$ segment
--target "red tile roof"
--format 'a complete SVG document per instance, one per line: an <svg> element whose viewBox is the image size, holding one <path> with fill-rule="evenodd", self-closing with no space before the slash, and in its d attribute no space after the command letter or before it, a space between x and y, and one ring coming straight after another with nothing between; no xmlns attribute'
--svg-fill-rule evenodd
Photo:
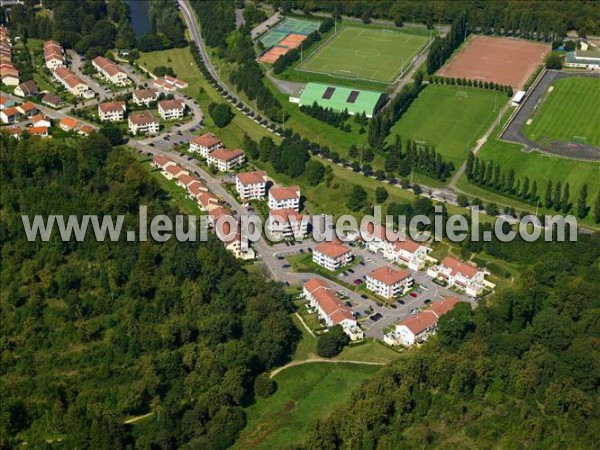
<svg viewBox="0 0 600 450"><path fill-rule="evenodd" d="M328 283L320 279L316 278L312 278L305 282L304 286L309 293L311 293L315 290L319 288L327 288L329 287Z"/></svg>
<svg viewBox="0 0 600 450"><path fill-rule="evenodd" d="M204 207L206 208L209 204L213 204L215 205L219 204L219 202L218 198L211 193L209 192L204 192L206 193L200 194L197 198L198 202Z"/></svg>
<svg viewBox="0 0 600 450"><path fill-rule="evenodd" d="M465 262L459 260L452 257L447 257L442 260L441 265L451 270L451 274L455 276L458 272L467 278L473 278L479 271L477 268L470 265Z"/></svg>
<svg viewBox="0 0 600 450"><path fill-rule="evenodd" d="M163 167L169 163L173 163L173 161L169 158L164 156L158 155L157 155L153 158L153 162L161 167Z"/></svg>
<svg viewBox="0 0 600 450"><path fill-rule="evenodd" d="M297 186L292 186L288 187L274 187L269 190L269 193L275 200L279 201L298 198L300 197L300 188Z"/></svg>
<svg viewBox="0 0 600 450"><path fill-rule="evenodd" d="M346 254L351 252L351 249L344 245L338 241L332 242L325 242L315 247L314 251L324 254L330 258L334 259L342 256Z"/></svg>
<svg viewBox="0 0 600 450"><path fill-rule="evenodd" d="M202 135L193 138L191 142L197 145L209 148L215 145L221 145L221 140L216 137L213 133L206 133Z"/></svg>
<svg viewBox="0 0 600 450"><path fill-rule="evenodd" d="M60 121L60 125L64 125L72 129L77 127L78 123L76 120L69 117L63 117Z"/></svg>
<svg viewBox="0 0 600 450"><path fill-rule="evenodd" d="M158 105L161 109L166 110L170 110L174 109L178 110L186 108L182 100L164 100L158 102Z"/></svg>
<svg viewBox="0 0 600 450"><path fill-rule="evenodd" d="M88 135L96 130L95 128L89 125L84 125L79 129L79 133L86 135Z"/></svg>
<svg viewBox="0 0 600 450"><path fill-rule="evenodd" d="M208 191L207 187L199 181L195 181L188 185L188 191L193 195L197 197L203 193Z"/></svg>
<svg viewBox="0 0 600 450"><path fill-rule="evenodd" d="M198 180L188 174L178 175L178 181L185 185L186 187L191 183Z"/></svg>
<svg viewBox="0 0 600 450"><path fill-rule="evenodd" d="M453 309L460 301L458 298L450 297L441 301L431 304L429 308L425 309L415 316L411 316L399 322L398 325L405 325L412 333L416 335L428 329L435 327L440 317Z"/></svg>
<svg viewBox="0 0 600 450"><path fill-rule="evenodd" d="M153 98L151 99L157 98L158 94L157 90L153 89L142 89L138 90L134 90L133 93L134 96L140 99L146 99Z"/></svg>
<svg viewBox="0 0 600 450"><path fill-rule="evenodd" d="M397 250L404 250L410 253L415 253L422 245L406 237L405 240L401 241L396 241L394 244L394 248Z"/></svg>
<svg viewBox="0 0 600 450"><path fill-rule="evenodd" d="M230 161L235 159L245 154L244 152L238 149L229 150L222 148L220 148L213 151L210 155L210 157L223 161Z"/></svg>
<svg viewBox="0 0 600 450"><path fill-rule="evenodd" d="M111 102L107 102L101 103L98 106L100 110L104 113L117 112L121 111L124 112L126 108L126 103L123 101L115 101Z"/></svg>
<svg viewBox="0 0 600 450"><path fill-rule="evenodd" d="M410 277L411 277L411 272L405 269L403 270L395 270L390 267L384 267L386 266L373 270L369 275L370 277L383 283L386 285L390 286L400 282Z"/></svg>
<svg viewBox="0 0 600 450"><path fill-rule="evenodd" d="M453 297L448 297L438 302L432 303L425 311L432 313L439 318L440 317L453 309L457 304L461 302L461 300L457 298Z"/></svg>
<svg viewBox="0 0 600 450"><path fill-rule="evenodd" d="M80 77L76 75L68 69L64 67L58 67L55 71L56 75L62 80L68 84L72 88L73 88L81 84L88 86Z"/></svg>
<svg viewBox="0 0 600 450"><path fill-rule="evenodd" d="M41 134L47 134L48 132L48 127L44 126L34 126L27 128L27 129L29 133L34 135Z"/></svg>
<svg viewBox="0 0 600 450"><path fill-rule="evenodd" d="M132 123L138 125L143 125L151 123L158 123L158 121L150 112L146 111L145 111L141 113L133 114L129 115L128 120Z"/></svg>
<svg viewBox="0 0 600 450"><path fill-rule="evenodd" d="M345 320L355 320L351 310L338 298L326 282L320 280L312 279L305 283L305 286L320 308L331 320L334 326Z"/></svg>
<svg viewBox="0 0 600 450"><path fill-rule="evenodd" d="M178 176L180 173L185 172L186 172L184 168L183 168L178 165L169 165L165 170L174 176Z"/></svg>
<svg viewBox="0 0 600 450"><path fill-rule="evenodd" d="M236 176L240 183L244 185L253 184L266 183L266 171L253 171L255 172L238 173Z"/></svg>
<svg viewBox="0 0 600 450"><path fill-rule="evenodd" d="M284 223L294 221L298 221L298 222L302 220L303 215L297 212L293 209L283 209L273 210L269 213L271 217L277 217L278 221Z"/></svg>

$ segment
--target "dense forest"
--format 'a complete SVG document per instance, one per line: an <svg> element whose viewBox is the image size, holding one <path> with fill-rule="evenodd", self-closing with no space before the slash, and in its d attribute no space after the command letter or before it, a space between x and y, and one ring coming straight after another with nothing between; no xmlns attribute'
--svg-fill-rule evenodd
<svg viewBox="0 0 600 450"><path fill-rule="evenodd" d="M82 242L63 242L56 237L47 242L27 242L21 221L20 214L124 214L126 229L137 230L138 205L148 205L149 216L159 213L173 215L177 212L167 205L166 196L151 176L127 150L113 147L101 134L95 134L71 147L25 136L20 140L2 139L0 167L1 197L0 242L2 254L0 322L1 362L0 449L14 448L26 440L30 448L45 448L45 440L61 440L61 448L179 448L187 444L194 448L224 449L231 445L246 422L242 407L254 399L254 380L260 373L284 362L294 345L297 332L286 309L289 300L279 287L245 270L216 239L205 243L181 243L174 239L164 243L97 242L90 237ZM152 412L150 417L133 425L124 425L124 419Z"/></svg>
<svg viewBox="0 0 600 450"><path fill-rule="evenodd" d="M498 32L529 36L534 33L541 38L551 40L553 36L562 34L571 29L576 29L581 35L600 34L600 3L596 1L574 0L497 0L491 1L469 0L381 0L377 1L363 0L271 0L270 4L285 11L300 10L309 13L318 11L358 17L366 21L379 18L392 20L398 23L407 22L421 23L431 25L441 23L451 23L463 13L467 12L467 20L470 29L478 29L486 33Z"/></svg>
<svg viewBox="0 0 600 450"><path fill-rule="evenodd" d="M597 448L600 434L600 410L598 402L598 388L600 380L600 273L598 263L600 256L600 238L596 235L569 244L516 242L508 243L493 242L482 246L488 253L521 266L521 275L513 286L498 293L472 311L468 308L457 308L440 319L438 335L423 348L385 368L351 396L350 400L333 414L318 421L307 434L305 449L484 448ZM483 249L481 245L465 242L464 252Z"/></svg>

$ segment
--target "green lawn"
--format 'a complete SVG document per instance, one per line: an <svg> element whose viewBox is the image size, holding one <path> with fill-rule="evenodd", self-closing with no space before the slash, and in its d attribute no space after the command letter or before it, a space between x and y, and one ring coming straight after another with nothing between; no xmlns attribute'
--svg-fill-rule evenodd
<svg viewBox="0 0 600 450"><path fill-rule="evenodd" d="M584 162L555 157L537 152L526 153L522 151L522 145L500 141L496 139L501 127L508 117L505 117L500 126L495 129L488 140L482 147L478 154L481 159L496 161L500 163L502 170L515 169L516 179L524 180L525 176L530 177L530 182L537 181L539 195L543 198L546 184L550 180L554 182L559 181L563 184L568 182L570 186L571 200L575 203L581 186L585 183L588 185L588 206L592 206L600 185L600 163ZM473 196L478 197L486 201L491 201L512 206L516 208L531 212L535 212L535 206L468 183L464 174L457 184L458 188ZM554 214L554 210L547 210L540 205L539 214ZM584 225L594 227L593 222L589 216L582 221Z"/></svg>
<svg viewBox="0 0 600 450"><path fill-rule="evenodd" d="M571 142L575 136L586 138L586 144L600 146L600 79L588 77L560 78L553 83L554 90L548 93L540 109L533 118L533 122L529 125L524 125L524 133L535 142L543 139L557 140L567 142Z"/></svg>
<svg viewBox="0 0 600 450"><path fill-rule="evenodd" d="M297 70L331 75L342 78L360 79L384 83L392 83L400 73L402 69L408 65L426 43L428 38L424 36L393 31L394 30L367 29L359 27L345 26L329 39L324 42L312 55L297 66Z"/></svg>
<svg viewBox="0 0 600 450"><path fill-rule="evenodd" d="M372 376L380 367L376 366L338 363L309 363L284 370L275 376L279 388L272 397L265 399L259 398L255 403L246 409L248 423L234 447L238 449L277 449L301 442L305 428L320 417L334 411L336 406L348 400L353 389Z"/></svg>
<svg viewBox="0 0 600 450"><path fill-rule="evenodd" d="M448 86L442 85L428 85L396 124L392 127L389 139L392 143L395 134L400 134L404 143L408 139L423 141L435 146L437 151L446 159L453 162L457 168L462 164L471 148L490 126L500 110L509 99L505 93L481 89ZM458 93L466 91L466 97Z"/></svg>

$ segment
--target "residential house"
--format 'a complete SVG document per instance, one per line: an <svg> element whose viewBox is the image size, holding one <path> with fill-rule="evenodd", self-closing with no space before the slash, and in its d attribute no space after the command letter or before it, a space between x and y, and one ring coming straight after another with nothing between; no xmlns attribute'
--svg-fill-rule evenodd
<svg viewBox="0 0 600 450"><path fill-rule="evenodd" d="M182 100L164 100L158 102L158 110L159 114L163 120L167 120L180 119L184 117L185 110L186 106Z"/></svg>
<svg viewBox="0 0 600 450"><path fill-rule="evenodd" d="M166 83L163 79L157 78L153 80L153 86L158 89L162 89L168 91L168 92L172 92L176 89L173 85Z"/></svg>
<svg viewBox="0 0 600 450"><path fill-rule="evenodd" d="M208 165L213 165L220 171L228 171L240 166L245 162L245 156L244 152L238 149L230 150L220 148L215 150L208 155L207 162Z"/></svg>
<svg viewBox="0 0 600 450"><path fill-rule="evenodd" d="M214 227L221 218L223 218L220 223L224 223L231 219L225 219L225 217L233 217L229 210L220 206L215 207L210 209L207 209L209 213L208 215L209 219L209 224ZM220 227L217 234L221 234Z"/></svg>
<svg viewBox="0 0 600 450"><path fill-rule="evenodd" d="M49 137L49 128L45 126L34 126L27 128L27 130L31 135L41 137Z"/></svg>
<svg viewBox="0 0 600 450"><path fill-rule="evenodd" d="M240 223L234 225L229 221L223 221L215 225L215 231L218 237L224 244L226 249L232 253L235 258L245 260L254 259L256 255L247 239L243 242ZM235 232L232 232L232 226L234 226ZM233 215L229 217L233 220Z"/></svg>
<svg viewBox="0 0 600 450"><path fill-rule="evenodd" d="M17 107L13 106L0 110L0 119L2 123L7 124L14 123L18 122L21 118L21 114Z"/></svg>
<svg viewBox="0 0 600 450"><path fill-rule="evenodd" d="M346 265L352 260L353 256L351 249L337 240L332 242L324 242L315 247L312 254L312 258L313 262L331 271L335 271Z"/></svg>
<svg viewBox="0 0 600 450"><path fill-rule="evenodd" d="M27 118L34 116L39 113L39 111L37 107L34 103L29 102L25 102L25 103L20 104L17 108L21 114L23 116Z"/></svg>
<svg viewBox="0 0 600 450"><path fill-rule="evenodd" d="M273 187L269 189L268 200L268 205L270 210L293 209L299 212L300 206L300 188L297 186L291 186L289 187Z"/></svg>
<svg viewBox="0 0 600 450"><path fill-rule="evenodd" d="M452 257L447 257L442 260L440 264L429 268L427 274L435 278L446 282L449 287L456 287L465 291L466 295L475 296L480 295L483 291L485 275L490 273L484 270L480 270L473 266L465 262Z"/></svg>
<svg viewBox="0 0 600 450"><path fill-rule="evenodd" d="M49 40L44 43L44 56L45 64L48 69L53 72L59 67L65 67L65 58L63 49L61 45L57 42L53 40Z"/></svg>
<svg viewBox="0 0 600 450"><path fill-rule="evenodd" d="M30 119L33 126L36 127L51 127L52 123L51 119L43 114L38 114Z"/></svg>
<svg viewBox="0 0 600 450"><path fill-rule="evenodd" d="M252 200L264 200L266 195L267 175L266 171L255 171L236 174L236 190L243 201Z"/></svg>
<svg viewBox="0 0 600 450"><path fill-rule="evenodd" d="M112 122L124 120L126 111L126 103L123 101L113 101L111 102L106 102L98 104L98 116L101 121L112 121Z"/></svg>
<svg viewBox="0 0 600 450"><path fill-rule="evenodd" d="M89 99L94 97L94 93L84 81L70 70L64 67L57 67L53 73L54 78L65 87L66 90L76 97Z"/></svg>
<svg viewBox="0 0 600 450"><path fill-rule="evenodd" d="M18 126L8 126L6 127L2 127L0 128L0 132L7 136L12 137L19 140L22 132L22 129Z"/></svg>
<svg viewBox="0 0 600 450"><path fill-rule="evenodd" d="M18 86L19 82L20 82L19 77L20 76L19 71L13 64L3 61L0 65L0 77L3 84L7 86Z"/></svg>
<svg viewBox="0 0 600 450"><path fill-rule="evenodd" d="M8 97L0 95L0 110L3 110L7 108L14 107L15 107L17 103L13 100Z"/></svg>
<svg viewBox="0 0 600 450"><path fill-rule="evenodd" d="M188 197L194 201L198 202L200 208L199 198L203 193L208 193L208 188L204 184L199 181L196 181L189 184L187 188L188 190Z"/></svg>
<svg viewBox="0 0 600 450"><path fill-rule="evenodd" d="M212 133L208 132L200 136L193 138L190 143L190 151L192 152L199 153L202 157L206 159L211 152L223 146L222 141Z"/></svg>
<svg viewBox="0 0 600 450"><path fill-rule="evenodd" d="M63 131L68 132L75 130L79 124L75 119L68 117L64 117L59 121L59 126Z"/></svg>
<svg viewBox="0 0 600 450"><path fill-rule="evenodd" d="M161 168L159 169L165 170L167 166L172 165L176 165L176 163L172 160L170 158L159 155L155 155L151 164L151 165L156 168Z"/></svg>
<svg viewBox="0 0 600 450"><path fill-rule="evenodd" d="M175 165L167 165L163 171L163 175L168 179L171 180L176 179L181 176L184 175L189 175L189 173L190 172L178 165L174 164Z"/></svg>
<svg viewBox="0 0 600 450"><path fill-rule="evenodd" d="M219 199L211 193L207 191L207 192L202 193L196 197L196 199L201 210L210 212L217 209L223 209L220 204Z"/></svg>
<svg viewBox="0 0 600 450"><path fill-rule="evenodd" d="M125 71L121 67L110 60L101 56L99 56L93 59L92 64L97 71L109 82L118 86L125 86L131 83Z"/></svg>
<svg viewBox="0 0 600 450"><path fill-rule="evenodd" d="M436 333L439 318L453 309L461 301L457 298L449 297L441 301L431 304L428 308L406 318L397 323L394 330L390 333L384 335L384 342L390 345L401 345L409 347L416 343L423 343L432 335Z"/></svg>
<svg viewBox="0 0 600 450"><path fill-rule="evenodd" d="M189 185L198 180L192 176L187 173L186 173L179 175L177 178L176 184L181 187L187 190Z"/></svg>
<svg viewBox="0 0 600 450"><path fill-rule="evenodd" d="M55 108L59 108L61 107L63 102L61 98L55 94L47 93L42 98L42 103L48 106Z"/></svg>
<svg viewBox="0 0 600 450"><path fill-rule="evenodd" d="M402 295L413 286L414 280L410 271L406 269L400 270L396 270L390 267L385 266L374 270L366 276L366 281L367 289L387 299L391 299Z"/></svg>
<svg viewBox="0 0 600 450"><path fill-rule="evenodd" d="M15 95L22 97L29 97L37 95L39 92L39 88L33 80L29 80L20 84L16 87L14 91Z"/></svg>
<svg viewBox="0 0 600 450"><path fill-rule="evenodd" d="M364 334L359 327L351 309L342 302L328 283L320 279L313 278L306 281L303 287L303 293L306 299L310 302L310 306L316 309L319 319L323 320L328 328L339 324L352 341L360 340L364 338Z"/></svg>
<svg viewBox="0 0 600 450"><path fill-rule="evenodd" d="M158 134L160 127L160 123L149 111L145 111L141 113L130 114L128 118L128 124L129 130L134 136L140 133L145 134Z"/></svg>
<svg viewBox="0 0 600 450"><path fill-rule="evenodd" d="M132 101L138 106L146 105L146 107L150 107L151 104L158 101L159 97L159 92L155 89L141 89L139 90L134 90L132 94Z"/></svg>
<svg viewBox="0 0 600 450"><path fill-rule="evenodd" d="M171 89L175 90L176 89L183 89L188 87L188 83L182 80L173 77L168 75L165 75L164 80L167 85L171 86Z"/></svg>
<svg viewBox="0 0 600 450"><path fill-rule="evenodd" d="M89 125L82 125L78 131L78 134L85 137L89 136L91 133L96 131L97 130L93 127Z"/></svg>
<svg viewBox="0 0 600 450"><path fill-rule="evenodd" d="M307 232L308 226L308 219L293 209L285 209L281 210L271 210L267 222L267 230L272 236L272 240L280 240L284 238L293 238L297 240L300 240L304 238Z"/></svg>

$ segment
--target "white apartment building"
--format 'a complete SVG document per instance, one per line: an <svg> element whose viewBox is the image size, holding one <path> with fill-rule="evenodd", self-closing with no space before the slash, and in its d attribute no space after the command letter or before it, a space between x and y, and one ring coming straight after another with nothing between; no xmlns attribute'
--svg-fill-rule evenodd
<svg viewBox="0 0 600 450"><path fill-rule="evenodd" d="M132 101L138 106L144 106L149 107L151 103L158 101L159 97L159 92L155 89L141 89L132 91Z"/></svg>
<svg viewBox="0 0 600 450"><path fill-rule="evenodd" d="M280 240L284 238L293 238L297 240L301 240L306 236L308 228L308 217L306 217L292 209L286 209L282 210L271 210L267 222L267 230L272 236L273 240Z"/></svg>
<svg viewBox="0 0 600 450"><path fill-rule="evenodd" d="M145 110L145 112L133 114L130 114L128 118L128 126L129 130L133 135L142 134L158 134L160 127L159 121L149 112Z"/></svg>
<svg viewBox="0 0 600 450"><path fill-rule="evenodd" d="M414 282L411 272L405 269L401 270L396 270L390 267L380 267L367 275L366 278L367 289L387 299L391 299L402 295L413 286Z"/></svg>
<svg viewBox="0 0 600 450"><path fill-rule="evenodd" d="M126 108L126 103L123 101L116 101L112 102L106 102L98 104L98 116L101 121L112 121L112 122L124 120L125 116Z"/></svg>
<svg viewBox="0 0 600 450"><path fill-rule="evenodd" d="M264 200L266 195L267 175L266 171L255 171L236 174L236 190L243 201L252 200Z"/></svg>
<svg viewBox="0 0 600 450"><path fill-rule="evenodd" d="M206 159L211 152L219 148L223 147L221 140L217 138L214 134L209 132L197 137L193 138L190 143L190 151L197 153L201 156Z"/></svg>
<svg viewBox="0 0 600 450"><path fill-rule="evenodd" d="M181 100L164 100L158 102L158 110L159 114L163 120L167 120L182 119L185 113L185 103Z"/></svg>
<svg viewBox="0 0 600 450"><path fill-rule="evenodd" d="M270 210L295 209L293 210L299 211L300 207L300 188L297 186L292 186L288 187L274 187L270 188L268 196L268 205Z"/></svg>
<svg viewBox="0 0 600 450"><path fill-rule="evenodd" d="M53 77L64 86L66 90L76 97L89 99L94 97L94 93L86 83L78 76L65 67L57 67L53 73Z"/></svg>
<svg viewBox="0 0 600 450"><path fill-rule="evenodd" d="M331 271L335 271L347 264L352 260L353 256L351 249L338 241L332 242L324 242L314 248L312 255L313 262Z"/></svg>
<svg viewBox="0 0 600 450"><path fill-rule="evenodd" d="M65 61L64 52L62 46L57 42L53 40L49 40L44 43L44 58L46 67L51 71L55 71L58 67L62 67L65 65Z"/></svg>
<svg viewBox="0 0 600 450"><path fill-rule="evenodd" d="M244 164L245 160L245 156L244 152L238 149L230 150L220 148L209 153L206 164L215 166L220 171L229 171Z"/></svg>
<svg viewBox="0 0 600 450"><path fill-rule="evenodd" d="M455 286L460 289L464 290L467 295L476 296L480 295L483 291L485 276L488 272L484 270L480 270L473 266L463 261L450 257L445 257L440 264L429 268L427 274L435 278L445 281L449 287Z"/></svg>

